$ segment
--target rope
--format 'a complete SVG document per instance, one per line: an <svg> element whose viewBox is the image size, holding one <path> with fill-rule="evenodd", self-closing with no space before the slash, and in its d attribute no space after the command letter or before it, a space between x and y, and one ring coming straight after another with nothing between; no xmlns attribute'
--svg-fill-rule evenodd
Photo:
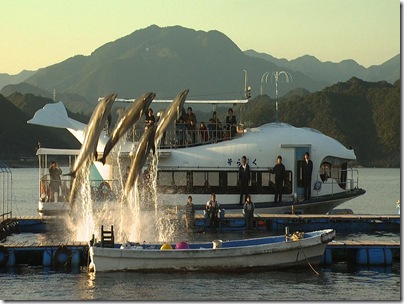
<svg viewBox="0 0 404 304"><path fill-rule="evenodd" d="M316 275L319 275L319 272L316 271L307 258L303 249L301 245L300 240L298 241L299 243L299 245L308 264L313 271Z"/></svg>
<svg viewBox="0 0 404 304"><path fill-rule="evenodd" d="M291 240L294 241L298 241L299 246L308 264L313 271L316 275L319 275L319 272L316 271L307 258L307 256L306 256L300 241L303 237L303 233L296 232L291 235L292 236L286 235L286 238Z"/></svg>

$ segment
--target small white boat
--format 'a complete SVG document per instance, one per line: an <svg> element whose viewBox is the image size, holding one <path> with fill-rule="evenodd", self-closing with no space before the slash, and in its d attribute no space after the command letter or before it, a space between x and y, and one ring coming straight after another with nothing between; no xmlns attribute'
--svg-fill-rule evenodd
<svg viewBox="0 0 404 304"><path fill-rule="evenodd" d="M91 261L89 269L95 272L108 271L230 271L261 270L319 264L326 248L327 244L335 238L335 230L328 229L311 232L296 232L291 235L287 234L279 236L273 236L257 238L224 241L216 240L211 242L195 243L180 242L176 244L136 244L132 243L116 244L108 248L102 247L100 242L91 241L89 250Z"/></svg>

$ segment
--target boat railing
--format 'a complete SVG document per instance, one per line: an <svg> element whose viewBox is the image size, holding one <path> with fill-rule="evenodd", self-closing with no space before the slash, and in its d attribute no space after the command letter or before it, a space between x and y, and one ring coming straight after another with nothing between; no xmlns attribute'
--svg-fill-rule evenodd
<svg viewBox="0 0 404 304"><path fill-rule="evenodd" d="M60 180L56 180L52 181L49 176L49 174L44 174L40 181L40 197L39 199L43 202L68 202L69 200L71 185L71 180L69 176L62 176ZM113 180L93 179L89 181L91 196L94 200L99 200L112 199L116 197L120 193L123 186L119 180ZM58 190L52 193L51 185L51 181L58 183Z"/></svg>
<svg viewBox="0 0 404 304"><path fill-rule="evenodd" d="M13 187L12 185L13 181L12 177L12 173L10 169L6 164L1 161L0 162L0 173L1 191L2 207L1 214L2 222L5 222L3 221L12 217L12 211L13 193L12 191Z"/></svg>
<svg viewBox="0 0 404 304"><path fill-rule="evenodd" d="M321 170L317 173L317 178L314 184L314 190L319 190L323 186L327 187L331 190L331 194L341 193L341 188L346 192L350 192L355 190L359 188L359 171L356 169L348 169L344 170L336 169L334 170L329 170L325 171Z"/></svg>
<svg viewBox="0 0 404 304"><path fill-rule="evenodd" d="M186 123L175 123L167 129L167 130L163 135L160 142L160 148L179 148L188 147L220 142L234 139L234 138L242 136L244 132L244 127L242 124L234 125L230 125L219 123L206 124L202 122L193 129L188 128ZM128 131L127 139L136 142L140 140L147 126L145 123L137 123L129 133Z"/></svg>

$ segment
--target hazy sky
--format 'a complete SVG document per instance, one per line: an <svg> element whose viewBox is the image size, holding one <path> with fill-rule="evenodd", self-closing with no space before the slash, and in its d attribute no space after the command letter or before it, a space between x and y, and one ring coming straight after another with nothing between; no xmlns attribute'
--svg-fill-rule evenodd
<svg viewBox="0 0 404 304"><path fill-rule="evenodd" d="M54 64L78 54L87 55L102 45L154 24L163 27L177 25L202 31L217 30L228 36L242 50L252 49L272 55L278 58L294 59L306 54L312 55L323 61L339 62L345 59L353 59L363 66L378 65L400 53L400 2L396 0L140 0L0 0L0 35L1 39L0 56L0 73L17 74L23 69L34 70Z"/></svg>

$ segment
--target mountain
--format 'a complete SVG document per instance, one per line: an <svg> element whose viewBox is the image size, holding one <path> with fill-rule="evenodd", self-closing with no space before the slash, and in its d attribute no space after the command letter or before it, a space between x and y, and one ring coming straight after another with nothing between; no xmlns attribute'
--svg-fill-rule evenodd
<svg viewBox="0 0 404 304"><path fill-rule="evenodd" d="M114 92L121 98L134 98L148 91L157 92L157 99L170 99L183 89L190 89L189 99L219 99L242 98L244 94L244 69L248 72L248 85L252 87L252 95L258 95L261 77L266 71L279 69L276 65L270 62L245 55L228 37L217 31L197 31L177 26L162 28L154 25L147 28L136 31L122 38L104 45L97 49L89 56L78 55L59 63L39 70L32 76L26 80L26 84L52 92L53 91L79 95L90 101L96 101L98 97ZM316 81L299 72L293 72L293 82L285 86L280 86L279 92L280 96L297 87L303 87L311 92L323 88L326 84L322 81ZM71 106L69 110L76 111ZM17 91L19 87L13 87Z"/></svg>
<svg viewBox="0 0 404 304"><path fill-rule="evenodd" d="M91 113L93 110L98 100L89 101L83 97L77 94L71 93L65 93L55 92L55 96L53 96L53 91L52 93L48 91L29 84L25 82L21 82L23 83L11 85L11 84L4 87L0 92L4 96L8 97L16 94L22 95L29 94L50 99L57 98L54 100L62 100L66 108L78 113Z"/></svg>
<svg viewBox="0 0 404 304"><path fill-rule="evenodd" d="M301 72L315 80L321 80L326 81L329 85L341 81L346 81L352 77L357 77L366 81L382 81L384 80L393 83L400 78L400 53L381 65L374 65L367 68L363 67L353 60L345 60L338 63L328 62L322 62L313 56L307 55L289 61L285 59L278 59L268 54L263 53L259 53L253 50L246 50L245 54L254 58L259 58L275 64L281 67L295 71Z"/></svg>
<svg viewBox="0 0 404 304"><path fill-rule="evenodd" d="M35 71L31 71L25 70L15 75L11 75L4 73L0 73L0 89L1 89L5 86L11 84L15 84L20 83L24 81L37 72Z"/></svg>
<svg viewBox="0 0 404 304"><path fill-rule="evenodd" d="M288 98L286 96L279 100L279 121L291 124L297 127L308 127L316 129L338 140L346 146L354 147L359 164L365 166L400 167L400 124L401 120L400 113L400 95L401 87L400 80L391 85L385 81L377 82L366 82L355 77L346 82L340 82L326 88L321 91L304 95L293 95ZM256 126L275 120L275 100L264 95L255 98L246 104L243 110L246 125Z"/></svg>

